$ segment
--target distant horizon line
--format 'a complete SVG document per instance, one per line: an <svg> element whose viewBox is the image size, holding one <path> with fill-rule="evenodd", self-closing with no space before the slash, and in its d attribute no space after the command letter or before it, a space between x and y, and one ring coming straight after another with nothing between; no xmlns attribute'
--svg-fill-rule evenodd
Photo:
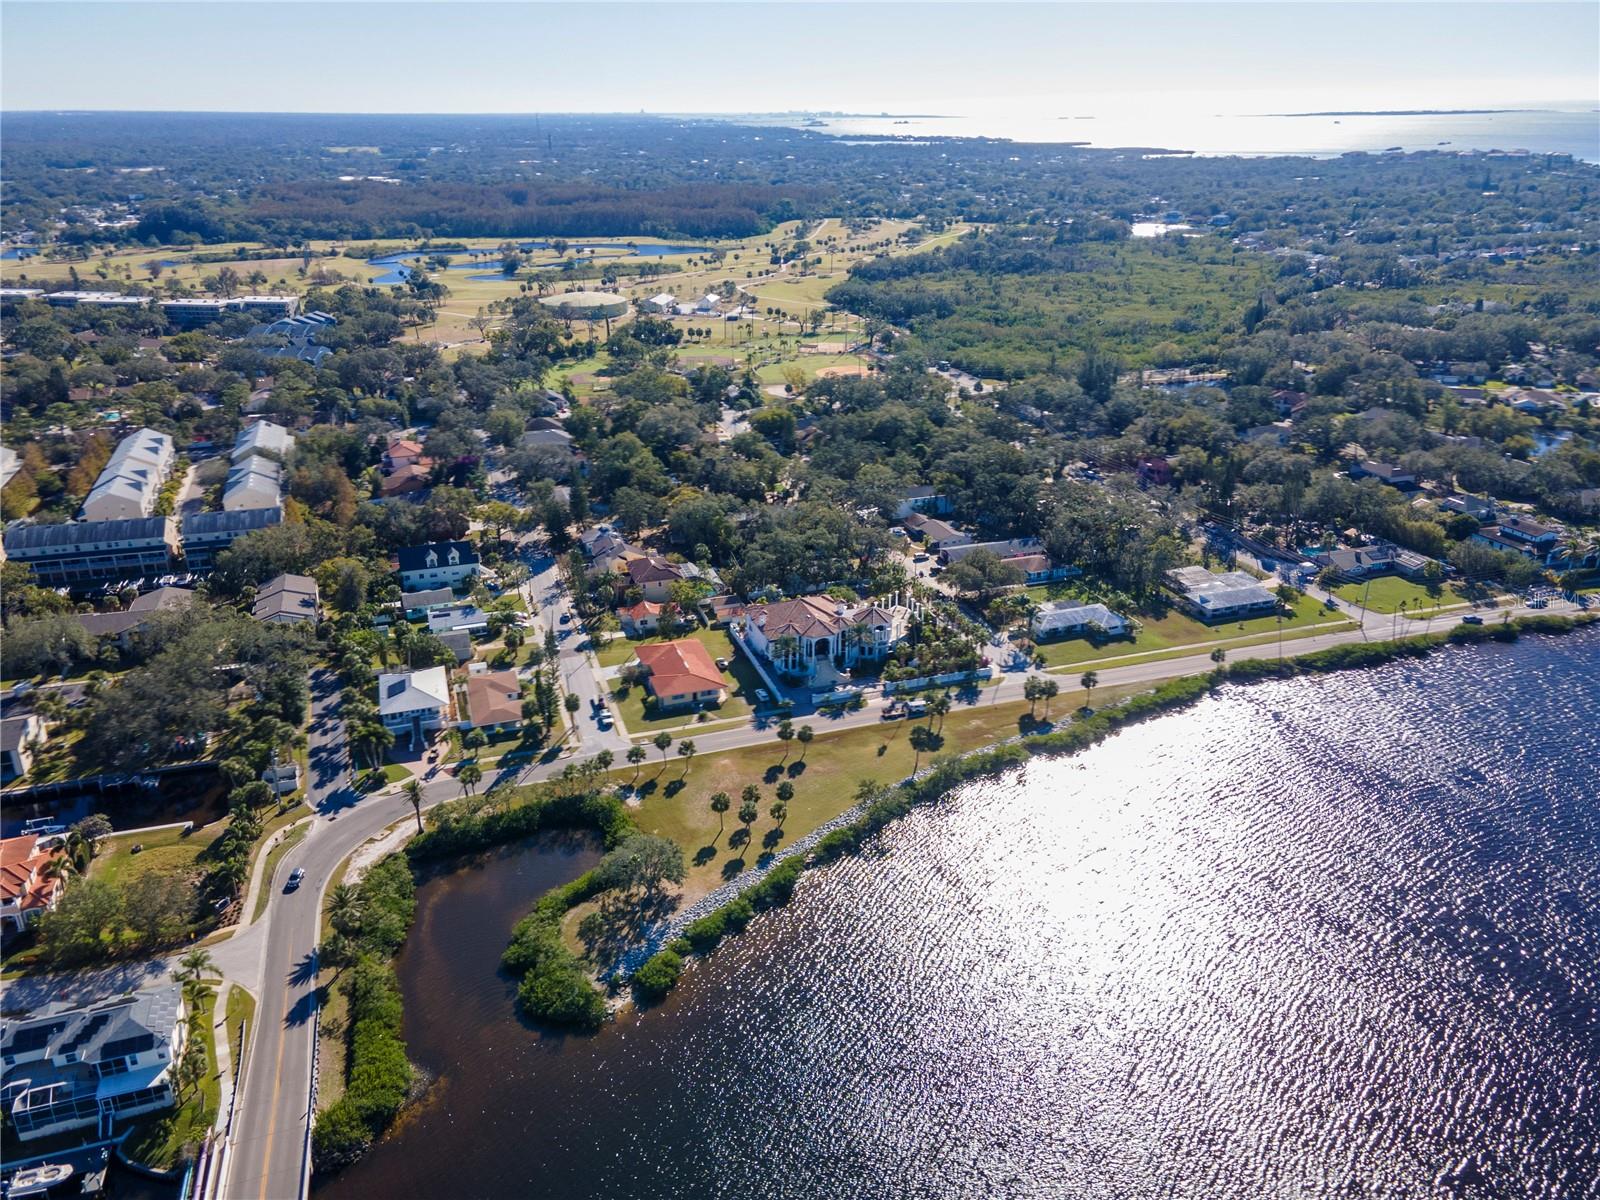
<svg viewBox="0 0 1600 1200"><path fill-rule="evenodd" d="M666 119L752 117L797 117L832 120L849 119L896 119L941 120L973 119L980 114L964 113L850 112L824 109L675 111L638 109L620 110L564 109L508 110L391 110L135 108L96 108L65 106L52 106L37 108L0 108L0 115L102 116L107 115L219 115L347 117L532 117L553 116L648 117ZM1574 100L1533 105L1486 108L1366 109L1269 112L1217 113L1218 117L1302 118L1307 117L1488 115L1519 113L1600 113L1592 101Z"/></svg>

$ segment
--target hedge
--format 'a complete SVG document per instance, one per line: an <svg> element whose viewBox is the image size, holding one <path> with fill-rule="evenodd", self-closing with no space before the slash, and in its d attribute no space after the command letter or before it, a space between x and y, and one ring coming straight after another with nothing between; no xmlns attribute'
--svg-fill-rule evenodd
<svg viewBox="0 0 1600 1200"><path fill-rule="evenodd" d="M402 996L390 961L404 940L415 910L415 882L406 858L393 854L371 868L358 888L361 918L355 937L360 956L344 982L349 1002L348 1027L350 1031L346 1087L342 1097L317 1117L313 1132L313 1164L320 1174L335 1171L358 1159L398 1113L411 1087L412 1073L401 1034L403 1014Z"/></svg>

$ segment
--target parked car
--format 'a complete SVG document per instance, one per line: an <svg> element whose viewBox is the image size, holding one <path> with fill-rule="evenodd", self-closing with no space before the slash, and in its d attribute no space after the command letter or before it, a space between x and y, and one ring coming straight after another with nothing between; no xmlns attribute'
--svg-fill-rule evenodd
<svg viewBox="0 0 1600 1200"><path fill-rule="evenodd" d="M569 624L571 620L571 613L562 613L559 619L559 623L564 626Z"/></svg>
<svg viewBox="0 0 1600 1200"><path fill-rule="evenodd" d="M305 874L304 868L295 868L288 877L285 887L285 892L292 892L298 889L303 881Z"/></svg>
<svg viewBox="0 0 1600 1200"><path fill-rule="evenodd" d="M611 713L606 709L601 709L596 718L596 726L603 731L608 731L612 728L614 723Z"/></svg>
<svg viewBox="0 0 1600 1200"><path fill-rule="evenodd" d="M913 561L917 563L923 563L929 561L930 557L929 553L919 553L914 556Z"/></svg>
<svg viewBox="0 0 1600 1200"><path fill-rule="evenodd" d="M772 698L769 692L764 689L759 688L755 690L755 697L758 703L765 704L770 702Z"/></svg>

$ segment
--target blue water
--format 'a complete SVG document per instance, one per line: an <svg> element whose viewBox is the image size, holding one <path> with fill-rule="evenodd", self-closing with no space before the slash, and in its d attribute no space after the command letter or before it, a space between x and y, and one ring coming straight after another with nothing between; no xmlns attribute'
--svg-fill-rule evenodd
<svg viewBox="0 0 1600 1200"><path fill-rule="evenodd" d="M474 250L481 256L496 254L500 247L496 245L491 247L477 247L459 251L407 251L378 256L367 260L370 266L390 266L396 268L375 278L371 282L385 285L403 283L409 274L405 265L438 253L449 257L453 260L447 270L474 271L481 272L467 277L474 280L498 280L506 278L500 271L502 263L498 258L472 257ZM712 246L668 243L646 243L630 247L624 243L584 243L572 242L567 249L582 255L594 254L603 257L660 258L675 255L703 254L712 250ZM519 248L525 251L550 249L549 241L518 241Z"/></svg>
<svg viewBox="0 0 1600 1200"><path fill-rule="evenodd" d="M515 873L548 852L536 848L426 884L399 968L409 1051L439 1082L368 1159L326 1186L322 1200L407 1195L522 1198L1072 1200L1594 1200L1600 1189L1600 632L1443 652L1423 662L1221 691L1192 709L1130 729L1091 750L973 784L892 824L857 856L805 875L793 901L691 968L667 1002L588 1037L539 1037L511 1016L511 985L494 973L506 934L535 894Z"/></svg>
<svg viewBox="0 0 1600 1200"><path fill-rule="evenodd" d="M23 259L34 256L39 252L38 248L27 246L12 246L0 251L0 260L10 260Z"/></svg>
<svg viewBox="0 0 1600 1200"><path fill-rule="evenodd" d="M1163 148L1205 155L1294 155L1329 157L1353 151L1376 153L1395 148L1410 151L1525 151L1537 154L1567 154L1592 162L1600 161L1600 115L1591 101L1559 107L1480 113L1294 115L1272 114L1214 114L1199 106L1141 113L1109 108L1101 113L1063 98L1053 105L1034 97L1027 102L999 106L980 114L906 118L852 117L826 119L815 131L839 135L887 137L986 137L1038 143L1075 142L1098 148L1131 147ZM804 117L765 117L764 123L802 125Z"/></svg>

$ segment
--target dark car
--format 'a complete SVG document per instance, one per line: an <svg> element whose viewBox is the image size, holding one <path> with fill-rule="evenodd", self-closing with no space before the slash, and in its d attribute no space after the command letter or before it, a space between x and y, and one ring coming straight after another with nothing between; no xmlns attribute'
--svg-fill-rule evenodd
<svg viewBox="0 0 1600 1200"><path fill-rule="evenodd" d="M1483 625L1484 622L1481 616L1470 615L1462 617L1462 623L1469 625Z"/></svg>
<svg viewBox="0 0 1600 1200"><path fill-rule="evenodd" d="M289 874L285 887L285 892L292 892L298 889L304 879L305 873L304 868L296 868Z"/></svg>

